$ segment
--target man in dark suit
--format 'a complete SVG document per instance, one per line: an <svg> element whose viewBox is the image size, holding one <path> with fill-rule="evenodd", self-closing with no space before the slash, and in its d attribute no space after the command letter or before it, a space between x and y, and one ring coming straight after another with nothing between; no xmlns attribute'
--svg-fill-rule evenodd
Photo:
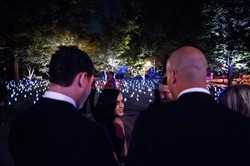
<svg viewBox="0 0 250 166"><path fill-rule="evenodd" d="M81 107L88 96L91 89L91 84L93 80L93 70L94 68L91 60L87 54L83 52L75 46L61 46L57 52L52 56L49 71L51 84L48 91L46 91L43 98L36 104L26 111L19 115L13 123L11 127L9 139L9 149L16 165L26 166L29 165L39 166L58 165L101 165L101 166L105 165L109 166L114 164L114 159L111 142L106 131L100 126L81 117L77 112L77 108Z"/></svg>
<svg viewBox="0 0 250 166"><path fill-rule="evenodd" d="M171 102L163 105L146 110L141 111L138 118L133 131L128 154L126 165L130 166L133 165L184 165L249 165L250 143L250 124L249 119L221 106L216 103L206 88L206 76L207 62L202 52L194 47L186 46L175 51L170 57L167 63L167 80L170 90L176 101Z"/></svg>
<svg viewBox="0 0 250 166"><path fill-rule="evenodd" d="M96 88L96 84L95 77L92 83L91 90L91 91L82 108L77 111L81 114L79 115L83 115L83 117L86 117L87 111L87 105L89 102L90 108L90 110L92 114L93 114L95 103L94 105L95 101Z"/></svg>

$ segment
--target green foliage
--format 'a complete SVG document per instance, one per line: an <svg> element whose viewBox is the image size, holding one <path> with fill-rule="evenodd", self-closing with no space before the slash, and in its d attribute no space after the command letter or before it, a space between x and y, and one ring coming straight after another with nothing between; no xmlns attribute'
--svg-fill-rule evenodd
<svg viewBox="0 0 250 166"><path fill-rule="evenodd" d="M99 41L99 49L98 53L94 56L92 56L92 58L95 63L97 70L105 70L107 66L111 66L111 70L115 70L114 71L118 70L121 66L125 65L129 65L128 60L132 55L128 53L131 49L132 45L133 35L138 29L138 25L132 20L119 20L116 22L104 22L103 25L109 27L109 29L104 28L100 38L98 41Z"/></svg>
<svg viewBox="0 0 250 166"><path fill-rule="evenodd" d="M246 59L249 58L250 45L249 47L250 31L250 6L243 0L228 0L226 1L212 1L206 4L204 8L203 13L209 20L206 25L208 29L208 32L205 37L207 40L208 45L212 46L213 51L209 51L213 54L210 55L212 62L211 68L216 71L223 72L227 72L228 82L228 86L230 86L232 82L234 76L234 72L240 73L249 71L250 67L249 60Z"/></svg>
<svg viewBox="0 0 250 166"><path fill-rule="evenodd" d="M191 45L199 47L207 53L211 68L220 70L222 65L234 66L238 69L243 70L249 70L250 66L249 58L250 14L250 8L246 1L242 0L235 0L211 1L205 0L199 1L192 0L188 1L174 0L157 0L153 3L149 0L125 0L121 1L111 0L107 0L108 4L98 0L10 0L2 0L0 3L0 37L3 37L10 47L14 48L15 55L19 58L22 66L33 66L41 72L47 72L50 57L59 45L76 45L89 54L94 62L97 70L105 70L108 65L115 71L123 65L129 66L135 70L142 70L146 61L154 61L156 65L165 67L166 60L172 51L178 47L185 45ZM98 26L90 26L94 21ZM204 1L208 2L202 7ZM205 26L201 23L205 21ZM100 30L93 30L95 28Z"/></svg>
<svg viewBox="0 0 250 166"><path fill-rule="evenodd" d="M32 34L32 37L26 36L28 38L32 39L31 44L30 44L25 47L21 45L14 50L15 54L19 59L22 65L26 67L31 66L35 67L38 70L43 73L45 73L48 71L48 67L51 56L57 49L59 45L77 45L79 48L84 50L90 53L92 52L92 48L90 44L89 43L88 39L83 40L79 40L77 34L74 34L69 31L56 30L45 35L44 33L38 32Z"/></svg>
<svg viewBox="0 0 250 166"><path fill-rule="evenodd" d="M219 71L222 70L219 65L234 66L236 70L249 70L250 65L249 61L246 60L250 50L249 42L250 36L250 13L249 3L248 6L245 0L229 0L227 1L212 1L206 4L204 8L203 13L208 19L206 23L206 28L208 28L208 32L204 35L205 40L210 47L210 61L215 69Z"/></svg>
<svg viewBox="0 0 250 166"><path fill-rule="evenodd" d="M196 1L194 4L189 1L169 0L158 0L153 2L149 0L132 0L128 6L126 11L127 17L133 20L137 23L139 28L138 33L134 35L132 40L136 46L130 48L140 49L138 56L139 55L143 54L146 59L150 58L156 60L156 64L161 64L164 68L166 60L171 52L178 47L185 45L191 45L198 46L200 37L203 31L202 25L198 23L202 20L201 11L199 7L203 2Z"/></svg>
<svg viewBox="0 0 250 166"><path fill-rule="evenodd" d="M91 19L98 11L98 6L96 6L96 1L92 0L76 0L72 1L68 0L26 0L20 1L16 0L8 1L4 0L0 2L0 18L1 22L0 29L0 35L5 39L6 43L14 49L14 53L19 60L21 65L25 67L31 66L34 67L41 72L47 72L50 57L55 51L59 45L77 45L81 48L87 51L92 51L89 43L88 32Z"/></svg>

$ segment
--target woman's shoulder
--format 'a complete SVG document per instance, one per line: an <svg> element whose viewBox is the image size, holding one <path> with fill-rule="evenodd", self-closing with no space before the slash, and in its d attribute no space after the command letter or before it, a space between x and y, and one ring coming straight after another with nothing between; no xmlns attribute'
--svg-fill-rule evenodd
<svg viewBox="0 0 250 166"><path fill-rule="evenodd" d="M116 134L119 138L123 138L125 134L124 124L123 123L121 119L117 118L115 118L115 120L113 122L115 128L115 132Z"/></svg>
<svg viewBox="0 0 250 166"><path fill-rule="evenodd" d="M123 121L119 118L115 118L113 122L115 125L119 125L123 127L124 127Z"/></svg>

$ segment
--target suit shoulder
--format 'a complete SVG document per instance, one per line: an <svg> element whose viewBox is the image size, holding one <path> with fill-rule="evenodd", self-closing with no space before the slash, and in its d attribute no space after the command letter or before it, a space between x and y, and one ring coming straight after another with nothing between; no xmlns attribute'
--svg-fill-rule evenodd
<svg viewBox="0 0 250 166"><path fill-rule="evenodd" d="M156 112L156 113L163 110L169 110L166 112L170 112L168 113L172 112L172 110L176 108L178 105L176 102L177 101L172 101L174 102L171 102L155 106L142 110L141 112L146 114L152 112L150 113L155 112Z"/></svg>
<svg viewBox="0 0 250 166"><path fill-rule="evenodd" d="M31 117L34 111L33 111L35 106L34 105L29 108L21 112L14 118L14 122L21 121L26 121L30 119L31 119Z"/></svg>
<svg viewBox="0 0 250 166"><path fill-rule="evenodd" d="M83 125L84 127L84 128L92 132L105 132L105 129L101 124L97 123L85 118L81 118L82 127Z"/></svg>
<svg viewBox="0 0 250 166"><path fill-rule="evenodd" d="M168 115L176 113L176 110L178 106L178 104L174 101L175 102L171 102L164 104L163 104L156 106L145 109L140 111L139 116L144 117L149 117L149 118L153 116L161 116L162 114L166 115L164 114L170 114Z"/></svg>
<svg viewBox="0 0 250 166"><path fill-rule="evenodd" d="M230 120L234 119L235 120L241 121L241 123L249 123L250 125L250 121L249 117L247 117L243 115L238 112L236 112L230 109L218 104L218 108L219 108L221 113Z"/></svg>

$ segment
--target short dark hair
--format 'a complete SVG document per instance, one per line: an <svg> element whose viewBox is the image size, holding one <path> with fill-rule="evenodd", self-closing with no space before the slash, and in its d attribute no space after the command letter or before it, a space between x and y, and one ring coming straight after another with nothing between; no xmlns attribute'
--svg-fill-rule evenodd
<svg viewBox="0 0 250 166"><path fill-rule="evenodd" d="M86 72L89 77L93 75L94 71L94 66L88 54L79 49L77 46L60 46L58 50L53 54L51 59L50 66L49 70L50 80L51 83L55 83L66 87L71 85L76 75L81 72Z"/></svg>
<svg viewBox="0 0 250 166"><path fill-rule="evenodd" d="M115 109L117 104L117 98L120 92L119 90L115 89L104 89L100 95L97 102L96 106L93 113L96 121L101 123L105 125L107 125L112 124L112 123L116 116L114 112Z"/></svg>
<svg viewBox="0 0 250 166"><path fill-rule="evenodd" d="M109 73L113 76L114 76L114 72L110 71Z"/></svg>

